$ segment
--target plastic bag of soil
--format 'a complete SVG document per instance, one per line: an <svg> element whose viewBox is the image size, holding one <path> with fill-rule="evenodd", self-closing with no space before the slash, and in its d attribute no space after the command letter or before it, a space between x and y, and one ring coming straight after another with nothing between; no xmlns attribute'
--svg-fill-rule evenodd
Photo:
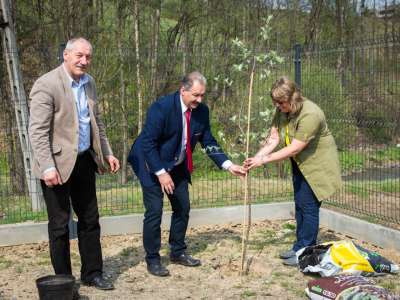
<svg viewBox="0 0 400 300"><path fill-rule="evenodd" d="M400 267L378 254L355 244L351 241L336 241L303 248L296 253L300 270L303 272L319 273L323 277L333 276L343 273L357 275L361 274L366 276L377 275L387 273L397 273Z"/></svg>
<svg viewBox="0 0 400 300"><path fill-rule="evenodd" d="M307 296L312 300L400 300L400 296L395 295L384 288L376 285L375 282L370 279L361 276L345 275L336 276L321 278L310 281L307 286L306 291Z"/></svg>

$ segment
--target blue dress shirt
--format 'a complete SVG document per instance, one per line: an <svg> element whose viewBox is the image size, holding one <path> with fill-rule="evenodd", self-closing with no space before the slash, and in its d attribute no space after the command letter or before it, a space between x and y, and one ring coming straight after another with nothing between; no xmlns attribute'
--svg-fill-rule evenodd
<svg viewBox="0 0 400 300"><path fill-rule="evenodd" d="M80 78L79 83L72 79L66 70L65 70L71 82L71 86L74 96L78 114L79 126L79 137L78 152L81 153L85 151L90 148L91 141L90 130L90 116L89 112L88 103L85 91L85 86L89 81L89 77L85 74Z"/></svg>

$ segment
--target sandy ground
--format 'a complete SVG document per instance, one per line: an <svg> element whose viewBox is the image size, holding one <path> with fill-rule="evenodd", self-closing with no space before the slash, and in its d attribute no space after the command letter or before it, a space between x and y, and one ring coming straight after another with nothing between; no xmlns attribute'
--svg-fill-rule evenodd
<svg viewBox="0 0 400 300"><path fill-rule="evenodd" d="M163 233L162 261L170 269L171 276L164 278L155 277L147 273L140 234L103 237L102 241L104 261L104 271L114 282L116 289L112 291L100 291L82 285L80 289L81 299L307 299L304 290L308 281L314 278L301 273L297 268L284 266L278 257L278 253L289 248L294 240L294 221L266 221L253 224L248 251L248 275L240 277L239 272L241 259L241 226L237 224L229 224L222 226L205 226L189 230L187 240L190 254L202 260L202 266L195 268L191 268L169 264L167 243L168 232ZM0 248L0 299L39 299L34 279L53 273L49 258L47 243L42 243ZM388 275L374 279L378 284L400 294L399 275ZM383 249L360 241L356 241L365 248L375 251L396 263L400 264L400 254L390 249ZM80 260L76 240L71 242L74 277L79 278ZM320 232L320 241L350 239L323 228Z"/></svg>

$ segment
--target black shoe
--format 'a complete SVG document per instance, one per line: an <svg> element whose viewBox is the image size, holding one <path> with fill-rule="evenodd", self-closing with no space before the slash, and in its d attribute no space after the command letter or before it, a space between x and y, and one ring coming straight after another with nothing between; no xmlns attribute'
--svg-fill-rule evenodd
<svg viewBox="0 0 400 300"><path fill-rule="evenodd" d="M73 300L79 300L80 298L79 290L80 288L80 284L76 282L75 283L73 287Z"/></svg>
<svg viewBox="0 0 400 300"><path fill-rule="evenodd" d="M148 263L147 265L147 269L149 273L155 276L163 277L168 276L170 275L168 269L163 266L160 262L156 263Z"/></svg>
<svg viewBox="0 0 400 300"><path fill-rule="evenodd" d="M103 290L110 290L114 289L114 285L108 280L103 277L102 275L98 275L91 280L89 281L82 281L83 284L88 286L92 286L98 289Z"/></svg>
<svg viewBox="0 0 400 300"><path fill-rule="evenodd" d="M194 267L199 266L201 265L201 261L197 259L195 259L189 255L188 255L184 253L176 257L174 256L170 256L170 259L171 263L184 265L185 266Z"/></svg>

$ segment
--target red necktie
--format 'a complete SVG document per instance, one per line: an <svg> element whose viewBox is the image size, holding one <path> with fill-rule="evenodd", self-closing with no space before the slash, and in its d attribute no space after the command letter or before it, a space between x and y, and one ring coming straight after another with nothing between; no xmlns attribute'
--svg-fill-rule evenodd
<svg viewBox="0 0 400 300"><path fill-rule="evenodd" d="M192 152L190 144L190 122L191 110L189 109L187 109L185 113L186 121L186 150L187 166L190 173L194 172L193 171L193 167Z"/></svg>

